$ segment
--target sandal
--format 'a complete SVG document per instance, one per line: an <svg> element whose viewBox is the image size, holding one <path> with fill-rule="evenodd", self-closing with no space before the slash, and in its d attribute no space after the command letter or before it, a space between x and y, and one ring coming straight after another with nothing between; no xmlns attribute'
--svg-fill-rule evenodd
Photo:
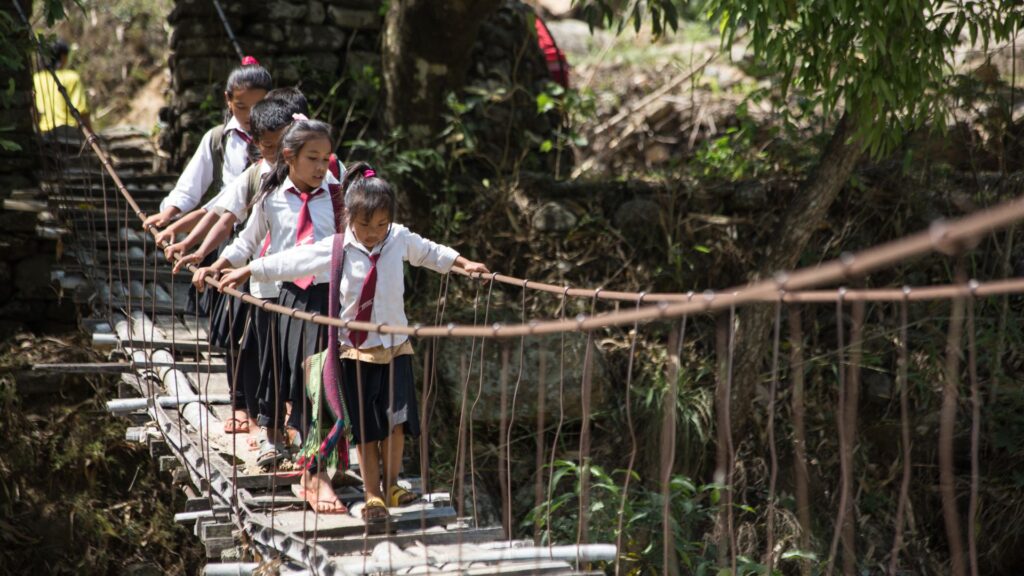
<svg viewBox="0 0 1024 576"><path fill-rule="evenodd" d="M240 434L249 433L250 429L248 418L240 418L232 416L224 422L223 429L225 434Z"/></svg>
<svg viewBox="0 0 1024 576"><path fill-rule="evenodd" d="M361 511L362 519L368 524L384 522L390 518L390 514L384 501L377 497L368 497Z"/></svg>
<svg viewBox="0 0 1024 576"><path fill-rule="evenodd" d="M330 498L321 498L315 499L311 498L311 492L299 487L297 490L293 488L293 493L298 497L303 499L305 503L311 510L320 514L348 514L349 511L347 507L336 495ZM329 507L329 509L321 509L321 507Z"/></svg>
<svg viewBox="0 0 1024 576"><path fill-rule="evenodd" d="M421 495L410 491L396 484L391 486L388 491L388 499L390 507L404 507L418 502L422 499Z"/></svg>
<svg viewBox="0 0 1024 576"><path fill-rule="evenodd" d="M267 468L279 462L287 457L285 450L274 443L265 438L261 438L259 444L259 451L256 458L256 464L262 468Z"/></svg>

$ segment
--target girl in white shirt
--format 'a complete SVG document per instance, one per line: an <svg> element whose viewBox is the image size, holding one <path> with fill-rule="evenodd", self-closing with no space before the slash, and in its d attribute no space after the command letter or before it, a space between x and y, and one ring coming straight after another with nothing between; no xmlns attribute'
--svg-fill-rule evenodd
<svg viewBox="0 0 1024 576"><path fill-rule="evenodd" d="M338 229L335 206L341 194L340 185L325 182L332 149L329 125L297 115L296 119L285 131L281 139L274 168L263 179L260 190L252 204L248 220L236 239L222 251L220 257L212 266L200 270L194 277L197 288L203 285L205 275L243 266L251 258L266 253L271 254L333 236ZM284 415L289 434L299 443L304 436L310 419L309 406L303 387L303 361L326 345L326 332L319 325L288 317L279 317L276 340L281 361L277 368L278 381L271 391L275 400L267 411L260 410L260 423L267 422L273 441L281 421L271 417L276 414ZM327 314L329 277L324 274L295 279L280 285L278 303L305 311ZM264 247L269 233L270 243Z"/></svg>
<svg viewBox="0 0 1024 576"><path fill-rule="evenodd" d="M412 347L406 336L352 331L341 336L342 394L359 456L366 497L363 516L368 522L385 520L389 514L388 507L403 506L419 500L419 496L399 487L397 482L406 435L418 436L420 423L413 378ZM408 326L404 305L404 262L429 268L446 274L455 264L470 272L488 273L486 265L463 258L454 249L427 240L402 225L393 223L396 201L392 187L363 162L348 168L343 183L348 224L344 238L344 256L340 287L341 319L364 321L392 326ZM254 260L247 266L233 271L222 280L230 286L242 282L250 276L257 281L283 280L313 274L319 277L329 275L334 238L324 238L318 242ZM303 478L307 502L319 502L334 495L323 474L307 472Z"/></svg>
<svg viewBox="0 0 1024 576"><path fill-rule="evenodd" d="M181 174L175 186L161 203L160 212L149 217L144 222L144 228L152 224L159 228L166 227L177 215L191 211L220 192L221 187L235 179L249 165L249 145L252 140L249 133L251 108L265 96L273 87L272 77L266 69L257 64L242 65L232 71L225 85L224 98L227 109L224 123L205 133L192 157ZM192 229L190 225L174 230L184 232ZM221 171L214 170L218 165Z"/></svg>

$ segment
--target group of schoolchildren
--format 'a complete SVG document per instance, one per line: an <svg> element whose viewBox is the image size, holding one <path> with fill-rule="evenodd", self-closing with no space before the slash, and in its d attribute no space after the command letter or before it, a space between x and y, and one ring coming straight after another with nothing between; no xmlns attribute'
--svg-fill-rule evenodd
<svg viewBox="0 0 1024 576"><path fill-rule="evenodd" d="M488 273L486 265L466 259L451 248L430 241L395 222L396 194L386 179L363 161L345 168L336 158L329 124L309 118L306 99L297 88L273 88L271 74L248 56L228 77L224 94L227 109L225 124L208 131L159 211L144 223L161 229L156 239L177 269L193 263L194 305L210 317L210 342L226 350L233 414L224 424L225 434L252 433L250 444L260 466L271 467L290 457L302 468L301 494L310 507L320 513L347 513L328 479L324 450L346 451L339 460L347 463L346 443L319 444L319 394L328 394L331 406L343 405L331 435L342 428L356 445L365 492L362 516L368 523L387 520L390 508L418 502L421 496L398 485L405 436L419 434L419 417L413 375L412 346L406 336L353 330L337 334L338 373L316 390L307 385L306 360L326 348L328 330L319 324L269 312L206 288L206 278L219 277L221 290L232 287L301 311L327 316L333 285L340 319L407 327L404 309L404 261L446 274L455 265L471 272Z"/></svg>

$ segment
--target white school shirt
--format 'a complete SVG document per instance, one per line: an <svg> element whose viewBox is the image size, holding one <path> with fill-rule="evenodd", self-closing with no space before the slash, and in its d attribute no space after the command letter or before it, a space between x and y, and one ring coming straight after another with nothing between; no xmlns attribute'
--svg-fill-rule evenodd
<svg viewBox="0 0 1024 576"><path fill-rule="evenodd" d="M376 290L370 322L398 326L409 326L404 307L404 262L428 268L441 273L449 273L459 255L455 249L428 240L399 224L393 224L389 235L382 245L375 246L373 253L378 253ZM306 245L251 261L252 279L259 281L288 280L314 273L318 279L329 277L334 237L328 237L310 245ZM355 320L360 293L371 265L370 256L371 252L358 242L349 226L344 239L345 255L340 290L340 319ZM408 339L405 335L383 335L370 332L361 347L365 349L379 346L398 347ZM348 334L340 334L340 344L352 347Z"/></svg>
<svg viewBox="0 0 1024 576"><path fill-rule="evenodd" d="M220 193L203 207L209 211L213 211L221 215L227 212L231 212L239 223L245 222L249 214L249 206L256 195L258 191L249 191L249 178L244 178L240 176L230 184L224 187ZM260 174L260 181L273 170L273 166L262 158L258 163ZM325 176L325 183L329 185L341 183L329 170ZM345 168L339 160L339 175L343 177Z"/></svg>
<svg viewBox="0 0 1024 576"><path fill-rule="evenodd" d="M181 174L175 186L160 204L161 211L171 206L178 208L183 213L189 212L198 206L205 192L213 182L213 159L211 151L212 128L202 138L196 151ZM248 145L238 132L244 132L236 119L232 117L225 127L225 131L231 131L225 141L221 180L223 185L233 181L246 167L248 160Z"/></svg>
<svg viewBox="0 0 1024 576"><path fill-rule="evenodd" d="M266 235L270 231L271 241L267 254L276 254L295 246L297 234L298 215L302 205L301 197L287 190L294 186L290 178L286 178L282 185L272 192L260 203L254 206L244 228L230 245L221 253L221 257L225 258L235 267L241 266L249 259L259 256ZM309 200L309 209L314 229L314 242L333 236L335 232L335 225L333 204L330 194L328 180L326 176L320 187L321 192ZM317 274L314 280L315 284L327 283L329 274Z"/></svg>
<svg viewBox="0 0 1024 576"><path fill-rule="evenodd" d="M203 208L221 215L228 212L232 213L238 223L244 223L248 217L249 205L258 191L249 191L249 179L245 171L228 184L209 202ZM268 162L261 159L257 164L260 176L258 182L262 183L262 179L273 170L273 166Z"/></svg>
<svg viewBox="0 0 1024 576"><path fill-rule="evenodd" d="M230 211L236 218L236 227L240 227L245 221L248 214L248 208L255 191L250 195L248 169L228 184L213 198L203 207L208 211L221 215ZM268 283L250 282L249 292L254 296L265 299L276 299L279 293L280 283ZM261 179L272 171L272 166L262 158L257 164L255 169L259 170Z"/></svg>

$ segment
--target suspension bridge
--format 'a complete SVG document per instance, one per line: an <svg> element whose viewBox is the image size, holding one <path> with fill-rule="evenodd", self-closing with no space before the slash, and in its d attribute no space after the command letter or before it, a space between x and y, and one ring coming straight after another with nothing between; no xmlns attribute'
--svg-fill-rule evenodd
<svg viewBox="0 0 1024 576"><path fill-rule="evenodd" d="M223 293L271 312L325 325L410 336L429 345L428 359L448 339L470 339L473 347L465 357L455 471L450 483L430 475L427 430L420 442L420 471L404 481L425 496L421 503L393 509L386 524L371 527L358 518L363 497L357 466L336 472L333 482L351 514L322 514L307 510L287 469L262 469L240 435L222 432L231 414L225 352L209 346L205 319L188 310L187 277L173 274L153 236L159 231L140 227L173 184L173 177L154 173L138 133L108 133L102 141L83 126L83 137L48 142L49 164L38 195L11 199L7 208L52 212L58 224L46 232L67 239L57 276L63 288L94 313L86 322L96 347L113 351L124 361L92 368L120 373L121 398L110 402L107 409L131 420L125 437L149 447L153 457L183 485L189 499L176 520L192 526L211 560L205 574L379 574L446 573L471 574L587 574L619 569L623 541L591 542L588 536L588 474L580 477L577 541L556 542L517 538L510 483L511 431L524 370L521 357L515 379L508 354L500 367L499 471L502 496L498 521L489 526L478 511L473 469L474 392L470 380L474 360L483 363L486 342L517 339L522 343L548 335L581 334L587 342L579 381L566 382L563 369L557 388L578 388L578 460L585 469L592 454L592 367L595 333L610 327L632 328L631 346L636 347L638 327L654 321L675 325L665 346L667 398L676 398L682 346L697 336L686 326L712 315L725 316L715 335L724 344L715 396L717 469L723 485L731 486L736 462L730 424L737 307L770 307L774 314L770 386L766 408L771 451L768 505L777 506L776 479L780 467L774 441L784 306L790 307L790 374L795 380L803 363L798 306L832 305L837 312L837 430L842 472L837 490L837 515L826 570L841 556L847 574L852 553L853 477L851 472L855 427L864 302L891 303L900 310L903 331L896 339L900 404L906 417L908 303L921 300L950 301L951 316L939 442L940 489L954 574L977 573L976 524L960 517L951 451L962 356L969 363L972 453L968 519L977 508L977 438L982 395L977 378L972 305L977 299L1024 292L1024 279L979 282L963 276L953 285L872 289L830 288L930 253L960 255L989 234L1024 220L1024 198L984 210L956 221L936 221L928 230L809 268L778 273L767 280L717 291L650 293L555 285L494 273L481 278L458 270L444 278L433 324L404 327L341 320L289 309L228 288ZM660 457L665 574L681 573L671 560L670 480L675 461L676 414L674 401L664 412ZM551 497L550 468L556 458L562 419L552 438L538 410L535 509ZM448 301L447 288L457 281L486 296L484 312L473 325L445 322L445 308L479 304ZM487 311L495 285L522 292L522 322L489 324ZM900 437L903 470L890 573L898 571L911 475L908 432ZM737 574L737 539L731 490L725 490L721 521L724 562ZM560 316L527 319L525 299L543 293L559 302ZM768 511L763 557L769 574L776 562L772 511ZM429 396L437 384L436 363L426 361L424 395ZM588 300L590 313L566 317L568 299ZM626 386L628 396L636 355L631 349ZM597 302L614 302L615 309L597 314ZM539 403L545 397L543 368L537 384ZM634 437L630 468L639 450ZM624 503L632 475L625 474ZM962 353L962 333L967 333L967 353ZM216 279L207 279L210 289L220 289ZM797 461L809 458L800 445Z"/></svg>

